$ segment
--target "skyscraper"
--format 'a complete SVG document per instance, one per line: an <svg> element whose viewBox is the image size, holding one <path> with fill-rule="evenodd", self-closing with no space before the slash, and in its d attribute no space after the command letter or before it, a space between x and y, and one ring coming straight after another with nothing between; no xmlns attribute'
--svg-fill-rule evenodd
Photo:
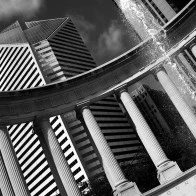
<svg viewBox="0 0 196 196"><path fill-rule="evenodd" d="M119 163L130 163L135 164L139 156L140 151L143 146L138 137L134 127L128 120L125 113L123 113L123 108L119 104L114 96L109 96L97 102L91 104L90 108L97 122L115 157ZM87 172L89 177L97 177L103 174L102 160L92 139L85 124L81 118L74 110L64 115L65 123L70 134L73 139L73 142L81 157L81 160L85 166Z"/></svg>
<svg viewBox="0 0 196 196"><path fill-rule="evenodd" d="M127 20L127 21L133 28L142 40L149 38L149 34L148 29L158 30L174 17L177 13L177 9L174 4L169 4L167 0L143 0L133 1L125 0L127 1L119 0L113 0L124 16Z"/></svg>
<svg viewBox="0 0 196 196"><path fill-rule="evenodd" d="M69 76L73 76L95 67L95 64L76 29L69 18L61 18L61 19L30 22L26 24L28 28L23 31L19 23L17 22L11 25L0 33L1 78L0 85L2 91L22 89L44 85L50 82L64 80ZM32 123L25 123L18 125L13 125L8 127L9 133L23 173L31 195L50 195L55 193L58 189L48 164L38 137L33 130ZM54 130L59 142L69 164L75 178L78 183L87 179L86 174L69 136L65 130L64 125L60 116L49 119Z"/></svg>
<svg viewBox="0 0 196 196"><path fill-rule="evenodd" d="M196 85L196 79L195 81L196 75L196 60L190 49L189 50L190 45L189 43L189 47L188 47L181 51L173 57L173 61L176 65L178 71L181 75L184 81L184 85L186 85L189 90L190 93L191 91L191 97L185 96L184 97L187 101L187 102L190 106L191 107L196 104L194 102L192 99L193 99L195 95Z"/></svg>
<svg viewBox="0 0 196 196"><path fill-rule="evenodd" d="M113 0L113 1L123 14L127 21L132 27L136 33L141 39L141 41L146 40L153 36L156 39L154 36L157 32L161 31L163 26L167 25L168 22L172 20L183 7L187 7L187 8L191 5L192 1L182 1L179 3L173 0L140 0L136 1L126 0ZM190 95L191 93L191 97L183 95L183 96L187 101L188 104L192 107L194 103L193 99L195 95L196 84L195 79L195 70L196 60L191 50L191 44L187 44L186 49L181 49L181 51L170 58L171 62L175 64L177 68L172 68L168 66L165 66L166 71L180 91L181 92L183 91L180 86L184 86L185 90L186 88ZM162 43L164 49L167 44L167 38ZM159 41L155 44L159 45ZM181 94L185 94L185 92Z"/></svg>
<svg viewBox="0 0 196 196"><path fill-rule="evenodd" d="M70 77L78 75L95 67L96 65L94 61L71 20L68 18L55 19L29 22L26 23L27 28L23 30L18 22L11 25L5 29L0 33L1 78L0 83L0 90L5 91L29 88L40 86L53 82L63 81ZM50 118L50 122L54 130L69 165L75 178L78 183L87 179L87 176L92 177L102 175L103 170L100 156L87 129L75 110L63 115ZM48 195L59 194L58 188L51 171L38 136L34 130L31 122L7 127L20 165L31 195ZM141 149L142 145L134 129L127 120L126 115L122 112L122 108L117 102L115 96L111 96L91 105L92 111L116 158L120 162L128 162L137 163L136 156Z"/></svg>
<svg viewBox="0 0 196 196"><path fill-rule="evenodd" d="M163 117L158 108L151 97L146 88L145 85L141 85L139 88L131 92L132 97L138 107L148 123L154 133L157 132L166 132L170 130L170 128L169 126Z"/></svg>
<svg viewBox="0 0 196 196"><path fill-rule="evenodd" d="M142 2L151 13L159 22L160 25L164 25L176 15L177 11L177 9L174 4L169 4L167 0L158 0L160 1L152 0L141 0Z"/></svg>

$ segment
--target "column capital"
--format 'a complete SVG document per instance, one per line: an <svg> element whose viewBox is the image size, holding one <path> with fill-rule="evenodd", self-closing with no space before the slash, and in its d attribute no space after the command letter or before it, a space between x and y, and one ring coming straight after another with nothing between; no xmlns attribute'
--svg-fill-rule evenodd
<svg viewBox="0 0 196 196"><path fill-rule="evenodd" d="M39 115L41 116L37 116L34 118L33 125L33 131L37 134L39 134L41 131L41 122L46 121L50 123L49 120L49 116L47 115Z"/></svg>
<svg viewBox="0 0 196 196"><path fill-rule="evenodd" d="M158 72L161 71L165 71L163 72L167 73L163 65L159 65L157 66L151 70L152 73L157 81L159 81L157 75Z"/></svg>
<svg viewBox="0 0 196 196"><path fill-rule="evenodd" d="M75 106L76 116L78 120L82 121L83 119L82 113L85 108L88 108L89 109L90 104L90 100L85 100L87 101L80 102Z"/></svg>
<svg viewBox="0 0 196 196"><path fill-rule="evenodd" d="M196 47L196 43L195 42L191 44L189 48L192 49L195 45Z"/></svg>
<svg viewBox="0 0 196 196"><path fill-rule="evenodd" d="M119 100L120 94L123 92L128 92L128 85L126 84L124 84L120 86L115 89L114 92L116 96L117 100Z"/></svg>
<svg viewBox="0 0 196 196"><path fill-rule="evenodd" d="M34 122L39 123L42 121L49 121L50 117L49 115L39 115L34 118Z"/></svg>
<svg viewBox="0 0 196 196"><path fill-rule="evenodd" d="M6 128L8 124L6 123L0 123L0 128L5 128L8 129Z"/></svg>
<svg viewBox="0 0 196 196"><path fill-rule="evenodd" d="M163 65L161 65L163 64L159 65L152 69L151 72L156 75L159 71L165 71L166 73L166 71Z"/></svg>
<svg viewBox="0 0 196 196"><path fill-rule="evenodd" d="M91 104L90 100L86 100L82 102L78 102L80 103L76 104L75 108L77 113L78 112L81 112L83 109L88 108L89 108L90 104Z"/></svg>

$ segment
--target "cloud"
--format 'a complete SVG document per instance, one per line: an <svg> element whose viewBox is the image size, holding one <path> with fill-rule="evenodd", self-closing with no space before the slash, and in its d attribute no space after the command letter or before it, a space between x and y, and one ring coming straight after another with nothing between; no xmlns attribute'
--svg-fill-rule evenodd
<svg viewBox="0 0 196 196"><path fill-rule="evenodd" d="M90 35L96 28L96 26L85 19L84 16L73 14L67 14L72 20L79 32L82 37L84 42L87 43L90 41Z"/></svg>
<svg viewBox="0 0 196 196"><path fill-rule="evenodd" d="M34 16L39 10L43 4L43 0L0 0L0 16L1 20L4 19L19 15L24 17L25 18L30 18Z"/></svg>
<svg viewBox="0 0 196 196"><path fill-rule="evenodd" d="M108 29L101 34L100 35L98 39L97 50L96 49L98 58L99 57L103 57L107 55L108 56L113 56L118 54L124 50L125 50L125 46L123 41L124 39L125 33L122 28L116 21L112 21L109 26Z"/></svg>

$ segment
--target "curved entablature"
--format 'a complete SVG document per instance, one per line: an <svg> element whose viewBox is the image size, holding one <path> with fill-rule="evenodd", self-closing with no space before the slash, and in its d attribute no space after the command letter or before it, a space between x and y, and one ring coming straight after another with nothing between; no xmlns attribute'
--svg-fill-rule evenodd
<svg viewBox="0 0 196 196"><path fill-rule="evenodd" d="M161 52L154 43L152 39L149 39L109 62L78 76L74 77L63 82L52 84L42 87L31 89L6 92L0 92L0 123L13 124L25 122L34 120L35 116L45 115L52 116L59 114L61 114L74 109L79 103L87 101L93 102L98 100L103 97L114 93L114 90L125 84L133 84L147 75L157 66L164 63L165 57L161 56ZM195 25L196 17L196 8L195 1L191 1L168 25L164 27L166 31L169 42L167 50L168 55L172 55L179 50L186 44L193 41L193 40L196 35Z"/></svg>

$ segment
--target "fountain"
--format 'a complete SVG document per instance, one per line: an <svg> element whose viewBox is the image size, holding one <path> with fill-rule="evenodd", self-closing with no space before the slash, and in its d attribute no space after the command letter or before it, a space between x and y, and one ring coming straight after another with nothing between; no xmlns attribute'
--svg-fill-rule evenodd
<svg viewBox="0 0 196 196"><path fill-rule="evenodd" d="M137 82L151 73L157 67L161 65L178 73L180 80L184 81L183 74L178 68L171 55L175 55L187 45L196 53L195 48L190 46L195 42L196 31L195 29L196 13L195 0L192 0L193 4L166 26L167 32L159 24L145 8L141 2L146 0L124 1L125 12L135 14L131 19L135 21L136 26L138 20L138 27L142 28L141 38L146 40L137 46L109 62L94 69L65 81L31 89L8 92L1 92L0 97L0 109L1 125L12 125L32 121L43 115L42 122L52 116L69 112L77 108L79 115L82 115L84 120L91 131L93 136L97 135L98 137L94 139L101 155L103 158L101 160L106 169L105 171L113 189L115 196L138 196L142 195L149 196L167 195L178 196L188 195L195 196L196 184L196 167L192 168L176 177L175 170L167 170L166 175L172 177L161 185L145 193L141 194L135 183L128 182L120 171L118 165L113 157L104 141L98 126L89 109L89 104L94 103L109 95L116 94L121 100L134 123L140 132L140 135L144 142L143 142L148 149L150 156L154 157L157 168L170 162L161 150L161 146L158 146L156 141L148 128L147 124L143 121L143 117L133 103L133 101L127 91L127 87ZM191 118L186 107L186 110L180 110L186 106L180 96L175 88L170 88L169 96L173 102L178 102L178 108L184 115L184 119L191 119L192 127L196 127L196 119ZM158 69L156 75L163 87L172 86L170 79L164 71ZM167 43L167 37L172 43ZM48 125L49 129L52 134L52 129ZM162 85L163 80L168 80ZM150 177L143 180L149 181ZM158 77L162 73L162 77ZM155 2L159 0L152 0ZM186 91L188 89L182 88Z"/></svg>
<svg viewBox="0 0 196 196"><path fill-rule="evenodd" d="M167 33L165 29L159 23L148 10L140 0L119 0L118 5L122 12L125 19L123 19L124 22L131 25L139 35L142 40L151 39L156 49L160 52L160 56L166 60L160 64L158 64L158 69L165 69L166 71L173 72L173 74L177 75L177 79L181 86L180 90L184 95L188 93L191 98L195 101L196 99L196 94L195 89L191 88L189 82L182 72L179 68L177 64L168 54L167 50L169 47L169 41L167 37ZM195 182L191 179L193 184L184 190L181 188L185 185L182 183L178 186L176 186L177 191L168 191L165 195L174 195L172 196L182 195L195 196L194 186ZM177 165L172 165L173 161L170 167L165 175L171 175L171 173L179 173L175 176L180 175L180 170ZM189 79L195 81L196 76L191 73L187 71L187 76L188 74ZM154 49L150 52L153 56ZM156 60L156 54L153 59ZM160 183L162 181L159 179Z"/></svg>
<svg viewBox="0 0 196 196"><path fill-rule="evenodd" d="M161 53L161 56L166 57L165 64L164 66L166 70L170 70L175 75L177 75L178 79L179 86L183 86L180 89L181 93L185 94L188 93L194 101L195 99L196 101L196 95L195 90L191 88L187 80L179 69L176 63L168 56L166 48L167 48L168 43L166 31L164 29L155 18L144 5L141 1L135 0L119 0L118 4L120 8L122 11L124 18L127 18L125 20L123 19L124 22L129 24L134 28L141 38L143 40L149 39L149 38L153 39L154 44ZM196 76L191 73L189 73L189 78L196 81Z"/></svg>

